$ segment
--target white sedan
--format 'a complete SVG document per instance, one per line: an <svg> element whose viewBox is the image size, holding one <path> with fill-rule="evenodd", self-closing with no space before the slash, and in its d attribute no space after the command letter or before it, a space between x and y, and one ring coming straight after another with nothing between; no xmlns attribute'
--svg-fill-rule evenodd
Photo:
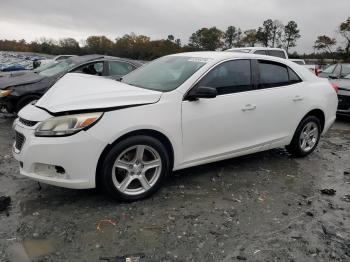
<svg viewBox="0 0 350 262"><path fill-rule="evenodd" d="M308 70L288 60L272 57L250 54L223 52L194 52L166 56L149 63L124 77L122 82L74 73L67 75L60 80L35 104L28 105L21 111L14 124L16 139L13 148L14 157L20 162L20 174L44 183L75 189L100 187L114 197L123 200L137 200L149 196L157 190L171 171L284 146L293 156L302 157L311 153L316 147L322 134L328 130L335 120L338 100L336 92L328 80L318 78Z"/></svg>

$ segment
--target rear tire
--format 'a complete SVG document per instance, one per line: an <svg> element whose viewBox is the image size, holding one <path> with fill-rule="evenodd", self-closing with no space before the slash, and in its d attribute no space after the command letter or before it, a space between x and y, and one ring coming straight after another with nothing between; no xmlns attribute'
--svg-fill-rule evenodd
<svg viewBox="0 0 350 262"><path fill-rule="evenodd" d="M292 140L290 144L286 148L289 153L294 157L304 157L310 154L314 151L317 146L320 139L321 131L321 124L319 119L315 116L311 115L306 117L301 121L296 130Z"/></svg>
<svg viewBox="0 0 350 262"><path fill-rule="evenodd" d="M107 154L103 161L101 171L98 175L98 185L111 196L117 200L128 201L137 201L148 197L155 193L161 186L170 171L170 160L166 147L159 141L152 137L139 135L127 138L113 146L113 147Z"/></svg>

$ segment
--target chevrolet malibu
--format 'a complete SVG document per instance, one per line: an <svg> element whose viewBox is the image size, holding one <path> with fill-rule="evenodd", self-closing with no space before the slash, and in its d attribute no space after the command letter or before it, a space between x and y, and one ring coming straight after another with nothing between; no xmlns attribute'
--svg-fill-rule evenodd
<svg viewBox="0 0 350 262"><path fill-rule="evenodd" d="M115 198L126 201L138 200L150 196L158 189L171 171L280 147L285 147L294 157L304 157L314 151L322 135L328 130L335 120L338 100L336 92L328 80L318 78L308 70L288 60L272 57L250 54L223 52L193 52L162 57L138 69L124 77L121 82L80 74L68 74L60 80L37 102L22 109L14 124L16 138L13 148L14 157L20 162L20 174L46 184L78 189L99 187Z"/></svg>

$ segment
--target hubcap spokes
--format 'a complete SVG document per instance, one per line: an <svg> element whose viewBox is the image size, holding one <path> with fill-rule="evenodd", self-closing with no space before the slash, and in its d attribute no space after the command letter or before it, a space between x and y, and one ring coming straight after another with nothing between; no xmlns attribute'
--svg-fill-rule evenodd
<svg viewBox="0 0 350 262"><path fill-rule="evenodd" d="M301 148L304 152L308 152L314 148L318 140L319 132L318 127L315 123L311 122L307 124L306 124L301 133L300 138L300 146Z"/></svg>
<svg viewBox="0 0 350 262"><path fill-rule="evenodd" d="M129 148L122 152L118 157L114 164L114 167L112 171L112 179L115 187L121 192L125 194L132 195L136 195L141 194L149 190L157 181L159 177L161 172L162 164L161 159L159 153L150 146L142 145L138 145Z"/></svg>

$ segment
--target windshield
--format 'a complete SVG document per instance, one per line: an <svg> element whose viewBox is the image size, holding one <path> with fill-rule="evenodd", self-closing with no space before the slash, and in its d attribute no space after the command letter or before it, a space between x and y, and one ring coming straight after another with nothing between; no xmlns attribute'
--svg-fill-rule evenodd
<svg viewBox="0 0 350 262"><path fill-rule="evenodd" d="M72 68L75 64L71 59L66 59L61 62L54 64L45 69L38 72L39 75L48 77L56 75L64 72Z"/></svg>
<svg viewBox="0 0 350 262"><path fill-rule="evenodd" d="M344 77L346 79L350 79L350 74L348 74L348 75Z"/></svg>
<svg viewBox="0 0 350 262"><path fill-rule="evenodd" d="M328 66L324 71L323 69L323 73L332 73L334 70L336 66L337 65L332 65Z"/></svg>
<svg viewBox="0 0 350 262"><path fill-rule="evenodd" d="M149 63L127 75L122 79L122 82L135 86L147 89L155 90L165 92L174 90L187 80L191 76L200 68L206 63L208 59L187 57L181 56L166 56Z"/></svg>
<svg viewBox="0 0 350 262"><path fill-rule="evenodd" d="M57 62L55 61L49 61L51 62L46 63L42 65L41 65L35 69L34 68L34 72L38 73L52 67L52 66L57 64Z"/></svg>

